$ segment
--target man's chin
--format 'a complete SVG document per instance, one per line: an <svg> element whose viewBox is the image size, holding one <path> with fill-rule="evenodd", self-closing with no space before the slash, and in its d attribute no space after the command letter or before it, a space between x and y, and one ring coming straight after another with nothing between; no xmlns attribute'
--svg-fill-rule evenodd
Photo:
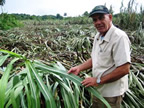
<svg viewBox="0 0 144 108"><path fill-rule="evenodd" d="M107 33L104 31L97 31L101 34L99 35L103 35L103 36Z"/></svg>

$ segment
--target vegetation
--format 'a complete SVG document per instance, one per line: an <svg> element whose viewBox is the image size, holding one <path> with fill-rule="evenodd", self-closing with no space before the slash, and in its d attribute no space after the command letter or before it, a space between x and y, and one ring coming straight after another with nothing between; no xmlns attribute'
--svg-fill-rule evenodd
<svg viewBox="0 0 144 108"><path fill-rule="evenodd" d="M122 5L120 9L120 13L114 15L114 21L116 25L119 25L119 27L124 29L131 30L137 30L140 25L140 23L143 23L142 25L144 26L144 11L142 5L141 5L139 14L136 9L135 11L134 9L133 9L135 5L134 4L134 0L130 0L127 8L123 7L123 3L122 1Z"/></svg>
<svg viewBox="0 0 144 108"><path fill-rule="evenodd" d="M0 98L0 108L23 107L34 108L38 107L45 108L45 107L50 108L62 108L60 107L69 108L87 108L91 106L92 102L92 95L94 95L101 99L107 106L109 106L105 100L101 96L98 92L91 87L87 88L83 87L80 83L82 79L91 75L91 70L87 70L79 75L80 77L69 74L67 74L67 70L71 67L79 64L83 62L89 58L92 46L93 41L96 31L92 23L92 21L88 16L87 10L82 16L76 17L63 17L58 14L55 16L48 15L44 16L16 15L1 14L0 18L1 17L5 17L0 23L1 30L0 31ZM144 106L143 100L144 94L144 55L143 57L144 49L144 29L143 25L144 21L144 12L141 6L140 14L133 10L132 11L134 5L132 0L130 0L128 8L123 8L123 4L119 14L114 15L113 20L114 24L119 26L122 29L126 31L131 41L132 45L132 53L131 55L132 59L131 70L129 76L129 90L126 94L123 101L122 106L124 108L143 108ZM19 27L19 22L23 23L23 27ZM112 6L110 7L112 13L113 13ZM2 30L2 26L5 29L9 30Z"/></svg>
<svg viewBox="0 0 144 108"><path fill-rule="evenodd" d="M56 71L60 69L59 65L55 65L58 60L66 69L68 69L73 66L81 63L91 56L90 55L93 39L96 32L92 24L76 24L74 23L68 24L69 21L66 22L62 20L52 20L48 21L22 21L26 25L22 28L16 28L6 31L0 31L1 37L0 43L1 49L9 50L26 56L28 59L23 58L13 64L14 68L10 73L7 84L10 85L14 78L18 76L18 82L25 80L23 79L28 77L28 72L22 73L28 69L25 63L27 60L35 66L35 61L39 61L40 64L50 68L52 68ZM130 81L130 91L126 95L122 105L126 106L133 104L130 106L134 106L133 101L140 104L135 106L141 107L143 105L142 100L143 102L143 92L139 91L143 89L143 59L143 44L142 38L140 39L143 35L142 29L138 29L137 31L133 32L133 37L135 37L134 41L132 41L132 59L131 74L129 75ZM81 92L79 95L80 99L79 107L85 106L91 106L91 96L89 91L89 94L85 88L78 87ZM43 72L36 67L33 67L39 70L35 70L40 76L42 78L42 82L46 82L46 76L48 75L50 79L48 79L49 83L52 88L57 83L59 84L56 79L55 75L52 70L52 72L45 73L46 71ZM6 69L8 63L13 59L7 57L9 56L1 53L1 60L3 61L3 65L1 65L1 77ZM59 106L64 106L64 101L62 97L61 98L62 93L57 85L57 90L56 94L58 94L57 98L55 96L54 98L56 102L59 101ZM57 74L64 83L66 78L71 83L67 85L71 90L75 90L75 85L71 82L75 82L68 77L63 75ZM21 90L23 94L25 102L25 106L29 104L27 98L25 85L21 85L21 86L16 83L16 87L22 86ZM39 95L42 102L40 102L40 106L45 106L45 99L41 91L39 91ZM86 77L91 74L91 69L86 71L87 74L80 74L81 79L82 78ZM19 95L22 93L17 94L15 98L17 100L22 100ZM38 86L35 77L32 77L36 86ZM30 82L26 84L29 88L27 89L30 90ZM10 102L7 106L12 105L15 103ZM6 98L5 105L7 105L8 100ZM16 105L22 105L18 101ZM132 33L128 31L127 34L131 35ZM9 96L5 97L11 99L9 92ZM62 70L63 73L66 73L66 70ZM13 92L17 92L15 88ZM132 101L130 100L131 96L133 99ZM82 97L85 94L87 94L85 97ZM47 87L47 83L43 83L46 85ZM11 55L10 57L15 57ZM140 100L135 100L138 98ZM53 88L51 89L56 91ZM33 91L29 91L30 93ZM38 87L39 90L41 89ZM5 57L5 63L4 59ZM139 38L138 36L139 33Z"/></svg>
<svg viewBox="0 0 144 108"><path fill-rule="evenodd" d="M0 15L0 30L7 30L14 27L20 27L24 25L17 20L16 19L13 15L10 15L3 13Z"/></svg>
<svg viewBox="0 0 144 108"><path fill-rule="evenodd" d="M3 76L1 77L0 84L1 89L0 90L0 107L2 108L6 107L11 107L11 106L15 108L19 107L38 108L42 107L45 108L58 108L62 107L69 108L76 108L83 107L83 103L86 107L88 103L89 105L89 101L86 97L85 94L81 94L81 91L88 91L97 97L101 100L109 107L111 107L109 105L98 92L91 87L87 88L82 87L81 83L82 79L76 76L67 74L67 70L58 62L58 65L54 64L49 66L39 61L31 61L29 60L25 57L21 55L11 52L4 50L0 50L2 52L7 54L8 55L1 56L0 63L2 65L8 57L14 57L14 58L10 60L6 68L2 70L2 72ZM16 63L15 67L13 64Z"/></svg>
<svg viewBox="0 0 144 108"><path fill-rule="evenodd" d="M63 17L59 14L55 15L57 16L52 15L48 15L38 16L34 15L22 14L10 14L16 17L16 19L21 20L42 20L55 19L63 19Z"/></svg>

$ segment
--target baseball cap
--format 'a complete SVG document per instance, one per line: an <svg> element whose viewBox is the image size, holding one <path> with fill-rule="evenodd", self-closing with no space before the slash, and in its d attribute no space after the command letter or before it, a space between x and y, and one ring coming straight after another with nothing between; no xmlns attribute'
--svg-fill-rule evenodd
<svg viewBox="0 0 144 108"><path fill-rule="evenodd" d="M109 14L109 10L107 9L108 8L103 5L99 5L97 6L90 12L89 17L93 17L91 16L98 13L106 14Z"/></svg>

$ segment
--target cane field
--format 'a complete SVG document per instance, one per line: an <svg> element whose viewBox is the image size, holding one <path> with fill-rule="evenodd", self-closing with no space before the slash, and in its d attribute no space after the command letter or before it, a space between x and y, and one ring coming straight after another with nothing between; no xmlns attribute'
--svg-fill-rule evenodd
<svg viewBox="0 0 144 108"><path fill-rule="evenodd" d="M55 16L48 15L42 16L32 16L24 14L10 14L4 13L0 14L0 108L91 108L93 95L100 99L108 108L111 108L107 102L99 93L96 88L90 87L86 88L81 85L81 81L86 77L91 76L91 69L81 72L79 76L76 76L72 74L67 74L67 71L72 67L80 64L87 60L90 56L94 37L97 32L93 24L92 20L88 16L88 12L85 12L83 15L75 17L60 16L62 15L58 14ZM144 108L144 10L142 6L140 7L140 11L138 14L133 7L133 0L130 0L128 7L126 8L120 7L120 13L116 14L113 14L113 24L117 26L123 30L127 33L131 42L131 64L129 76L129 89L126 93L124 98L122 102L122 108ZM110 7L112 14L113 12L112 7Z"/></svg>

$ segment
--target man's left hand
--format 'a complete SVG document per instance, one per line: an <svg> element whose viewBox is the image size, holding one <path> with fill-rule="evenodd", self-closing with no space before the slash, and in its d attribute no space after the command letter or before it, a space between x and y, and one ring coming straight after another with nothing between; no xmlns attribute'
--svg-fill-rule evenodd
<svg viewBox="0 0 144 108"><path fill-rule="evenodd" d="M92 86L96 86L97 88L98 84L96 82L96 78L92 77L89 77L85 79L81 82L83 86L87 87Z"/></svg>

